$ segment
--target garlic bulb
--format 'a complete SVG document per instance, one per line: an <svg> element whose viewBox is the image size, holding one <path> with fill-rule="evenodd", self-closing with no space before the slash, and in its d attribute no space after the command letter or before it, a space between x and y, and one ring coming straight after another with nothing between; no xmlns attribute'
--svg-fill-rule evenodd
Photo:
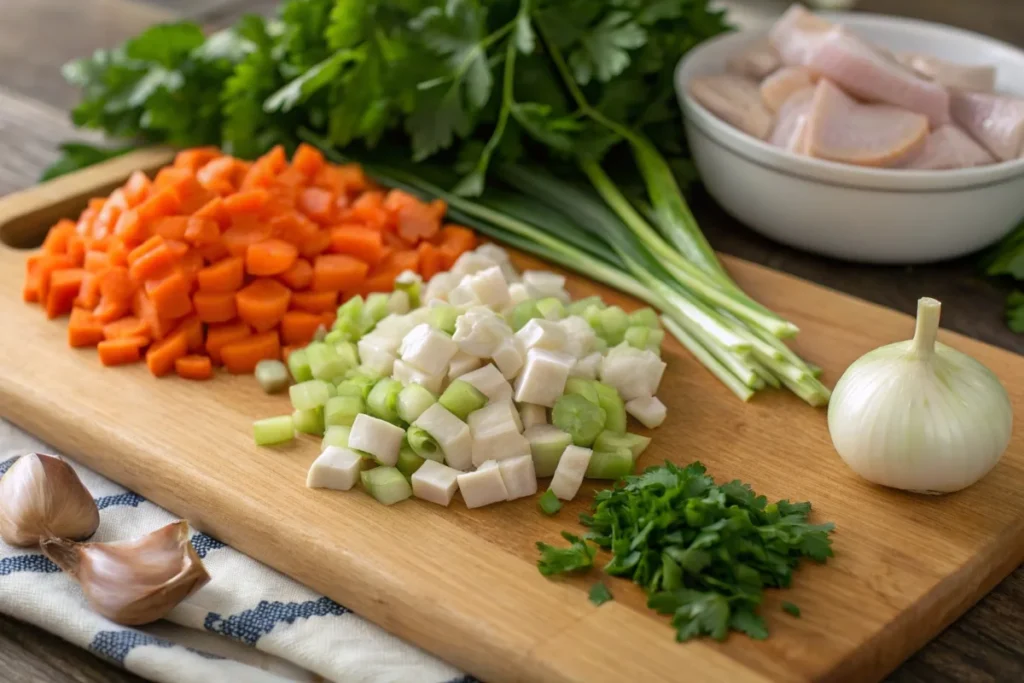
<svg viewBox="0 0 1024 683"><path fill-rule="evenodd" d="M99 524L99 513L94 500L70 465L58 457L33 453L22 456L0 480L0 537L10 545L27 547L37 545L46 538L56 537L80 540L92 536Z"/></svg>
<svg viewBox="0 0 1024 683"><path fill-rule="evenodd" d="M828 410L828 425L835 448L846 463L862 477L877 484L917 492L937 494L958 491L978 481L994 467L1008 445L1012 427L1012 409L1006 391L992 372L970 357L936 341L940 311L939 301L924 297L918 301L918 316L914 339L877 348L850 365L837 384Z"/></svg>
<svg viewBox="0 0 1024 683"><path fill-rule="evenodd" d="M187 522L178 521L134 540L106 543L77 543L59 539L48 539L42 542L42 550L45 555L78 581L89 604L98 613L122 625L138 625L150 623L163 617L182 601L210 580L202 562L189 541Z"/></svg>

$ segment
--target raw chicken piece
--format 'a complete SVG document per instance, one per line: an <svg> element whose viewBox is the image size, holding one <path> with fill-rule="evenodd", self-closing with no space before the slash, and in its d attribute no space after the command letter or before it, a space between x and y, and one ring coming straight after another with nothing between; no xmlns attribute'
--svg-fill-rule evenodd
<svg viewBox="0 0 1024 683"><path fill-rule="evenodd" d="M889 105L861 105L828 80L823 78L818 83L811 106L806 133L808 150L811 156L860 166L885 167L900 165L919 152L928 134L928 121L925 116Z"/></svg>
<svg viewBox="0 0 1024 683"><path fill-rule="evenodd" d="M1024 152L1024 100L991 94L961 91L953 91L951 109L953 117L965 130L998 158L1004 161L1017 158Z"/></svg>
<svg viewBox="0 0 1024 683"><path fill-rule="evenodd" d="M731 74L723 74L694 78L690 84L690 93L694 98L718 117L743 131L760 139L765 139L771 131L773 123L773 115L762 102L758 85L755 81Z"/></svg>
<svg viewBox="0 0 1024 683"><path fill-rule="evenodd" d="M806 127L815 91L814 87L808 87L795 93L788 98L779 111L776 125L770 139L771 144L778 146L798 154L808 154L806 143Z"/></svg>
<svg viewBox="0 0 1024 683"><path fill-rule="evenodd" d="M726 64L728 71L737 75L760 80L779 69L782 63L778 52L771 44L767 38L748 45L744 50L728 59Z"/></svg>
<svg viewBox="0 0 1024 683"><path fill-rule="evenodd" d="M922 79L840 27L835 27L827 32L810 51L805 65L820 76L831 80L847 92L864 100L889 104L925 115L933 128L949 123L950 97L948 91L939 84Z"/></svg>
<svg viewBox="0 0 1024 683"><path fill-rule="evenodd" d="M931 56L912 53L900 53L894 56L898 61L918 74L948 88L953 88L990 93L995 90L996 70L995 66L987 65L966 65L949 62Z"/></svg>
<svg viewBox="0 0 1024 683"><path fill-rule="evenodd" d="M906 164L904 168L922 170L937 170L967 168L995 163L995 159L990 153L959 128L953 125L945 125L935 130L929 135L921 152Z"/></svg>
<svg viewBox="0 0 1024 683"><path fill-rule="evenodd" d="M803 67L783 67L762 81L760 87L762 100L771 111L778 112L794 93L812 87L816 79L811 71Z"/></svg>
<svg viewBox="0 0 1024 683"><path fill-rule="evenodd" d="M769 40L778 52L784 64L791 66L805 65L812 50L835 25L815 15L799 4L794 4L778 19L769 32Z"/></svg>

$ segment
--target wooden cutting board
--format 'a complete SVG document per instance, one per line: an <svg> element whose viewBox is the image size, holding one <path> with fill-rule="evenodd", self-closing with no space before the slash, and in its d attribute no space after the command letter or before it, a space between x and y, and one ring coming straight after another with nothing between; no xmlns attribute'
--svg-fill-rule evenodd
<svg viewBox="0 0 1024 683"><path fill-rule="evenodd" d="M252 444L251 421L289 411L287 397L263 395L251 377L220 376L207 384L150 376L143 365L103 369L93 351L68 348L64 321L47 321L41 309L20 301L25 253L0 244L0 414L82 462L189 520L194 526L323 593L389 630L487 681L563 682L655 681L874 680L882 677L970 606L1024 560L1024 445L1018 428L1004 460L981 482L963 493L942 497L912 495L875 487L856 478L831 449L824 413L783 392L762 392L747 405L739 401L673 341L665 347L669 368L660 390L670 415L639 464L702 461L719 480L740 478L768 497L813 501L815 521L835 521L834 561L798 570L791 591L770 591L763 609L772 637L759 643L735 634L722 644L706 641L676 644L669 622L646 609L640 589L619 579L606 580L617 600L595 608L586 597L597 574L570 580L546 580L536 569L536 540L558 543L561 529L581 530L576 521L598 486L587 483L578 499L552 519L539 514L533 498L470 511L457 499L449 509L414 500L386 508L359 491L345 493L305 489L305 472L318 453L318 440L304 438L285 448L257 448ZM911 318L746 262L725 258L728 267L743 289L802 327L794 348L823 369L830 387L850 362L877 345L911 337ZM108 190L135 168L152 169L168 157L151 149L0 200L0 236L5 244L36 244L54 219L75 213L92 193ZM1018 412L1024 403L1024 358L954 334L942 333L939 339L979 359L1000 375ZM636 302L574 276L573 296L599 295L629 308ZM798 620L779 610L783 598L803 607ZM537 267L538 261L517 256L519 267Z"/></svg>

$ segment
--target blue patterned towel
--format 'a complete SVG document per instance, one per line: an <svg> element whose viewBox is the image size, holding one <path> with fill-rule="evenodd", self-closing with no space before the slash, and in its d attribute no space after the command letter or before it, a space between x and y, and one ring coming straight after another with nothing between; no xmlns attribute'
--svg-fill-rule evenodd
<svg viewBox="0 0 1024 683"><path fill-rule="evenodd" d="M474 683L449 665L391 635L339 605L205 534L194 532L191 540L211 576L211 582L172 611L167 620L142 628L122 627L90 611L77 584L36 549L13 548L0 541L0 612L41 627L144 678L167 683L260 683L327 680L349 683ZM170 513L81 466L71 462L100 508L101 524L93 540L100 542L135 538L178 519ZM24 452L55 452L0 419L0 477Z"/></svg>

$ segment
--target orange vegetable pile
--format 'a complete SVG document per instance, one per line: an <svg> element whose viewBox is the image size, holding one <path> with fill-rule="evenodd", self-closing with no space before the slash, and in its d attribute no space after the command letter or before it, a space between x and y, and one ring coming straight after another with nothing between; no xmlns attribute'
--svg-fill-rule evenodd
<svg viewBox="0 0 1024 683"><path fill-rule="evenodd" d="M220 364L233 373L251 373L259 360L282 358L292 348L308 344L320 326L331 327L337 306L349 296L390 291L398 274L411 269L427 279L451 266L459 255L475 246L475 235L467 228L442 223L447 207L441 199L426 203L402 191L377 188L358 165L332 165L313 147L301 145L290 163L280 146L253 162L232 158L211 147L183 151L151 180L139 171L106 198L92 199L77 221L61 220L51 228L39 253L28 258L23 300L42 304L49 319L69 314L68 341L72 347L96 346L103 365L118 365L143 360L156 377L173 372L188 379L207 379Z"/></svg>

